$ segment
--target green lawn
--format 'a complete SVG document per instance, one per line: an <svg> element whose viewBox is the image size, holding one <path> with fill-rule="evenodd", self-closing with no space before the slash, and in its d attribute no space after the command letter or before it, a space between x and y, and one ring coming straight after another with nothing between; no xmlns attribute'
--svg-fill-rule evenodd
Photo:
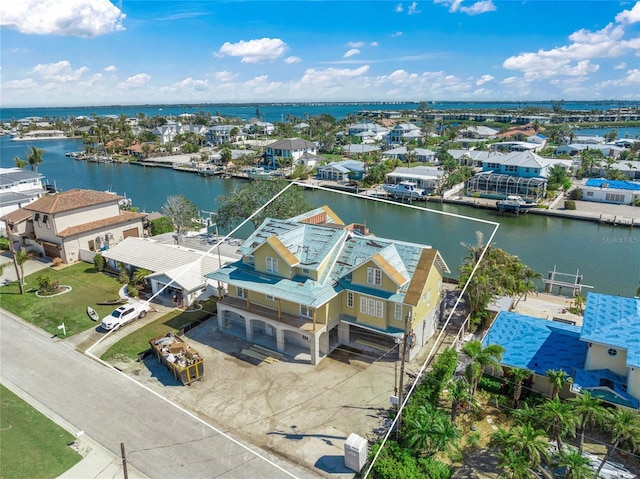
<svg viewBox="0 0 640 479"><path fill-rule="evenodd" d="M75 334L90 328L96 327L96 323L89 318L86 313L87 306L91 306L102 317L110 313L114 308L113 306L98 306L96 302L114 299L118 298L118 291L121 286L113 277L95 271L92 264L81 262L61 268L49 268L35 273L26 277L25 291L33 290L21 296L19 292L19 285L15 282L0 288L0 303L3 308L14 313L52 334L62 334L58 327L61 323L65 324L67 336ZM38 279L42 274L50 277L52 281L58 281L60 285L67 285L73 287L70 292L57 296L45 298L38 298L34 291L38 289Z"/></svg>
<svg viewBox="0 0 640 479"><path fill-rule="evenodd" d="M122 339L107 350L100 358L106 361L122 359L137 359L139 354L150 348L149 341L154 338L165 334L169 332L176 332L183 328L188 324L199 321L208 317L216 310L216 300L212 299L202 303L202 310L192 312L180 311L173 311L133 332Z"/></svg>
<svg viewBox="0 0 640 479"><path fill-rule="evenodd" d="M55 478L72 467L81 460L80 456L66 445L74 441L75 437L54 423L4 387L0 385L0 459L0 477L4 479L26 479Z"/></svg>

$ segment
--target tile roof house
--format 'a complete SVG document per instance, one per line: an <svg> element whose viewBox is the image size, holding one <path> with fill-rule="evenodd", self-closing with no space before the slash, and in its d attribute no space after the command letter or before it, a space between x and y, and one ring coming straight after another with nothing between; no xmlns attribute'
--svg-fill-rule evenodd
<svg viewBox="0 0 640 479"><path fill-rule="evenodd" d="M219 330L241 335L245 339L316 364L342 343L360 349L369 349L381 354L392 352L398 355L396 339L403 336L406 321L410 321L415 347L410 351L413 356L434 333L439 318L443 273L450 271L438 251L428 246L365 235L367 229L359 225L346 225L326 206L288 220L268 219L247 239L239 250L242 259L206 276L229 285L229 295L217 303Z"/></svg>
<svg viewBox="0 0 640 479"><path fill-rule="evenodd" d="M119 209L119 202L125 198L114 194L91 190L72 189L66 192L45 196L22 208L31 213L33 228L29 238L40 247L43 254L50 257L60 257L64 263L79 261L82 253L89 255L91 251L96 251L107 248L118 243L129 236L143 236L143 218L147 215Z"/></svg>
<svg viewBox="0 0 640 479"><path fill-rule="evenodd" d="M561 392L563 396L575 395L585 390L609 403L638 409L640 397L640 299L593 293L588 293L582 327L541 319L509 312L500 312L484 339L483 344L501 344L505 349L502 360L503 366L528 368L534 372L533 389L548 394L552 390L545 371L552 369L563 369L574 381Z"/></svg>

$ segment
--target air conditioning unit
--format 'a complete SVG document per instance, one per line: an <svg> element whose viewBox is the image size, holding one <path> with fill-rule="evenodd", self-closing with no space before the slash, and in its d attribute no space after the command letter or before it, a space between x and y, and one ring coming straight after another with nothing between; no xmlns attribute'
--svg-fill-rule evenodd
<svg viewBox="0 0 640 479"><path fill-rule="evenodd" d="M109 240L113 240L114 237L112 233L109 233L105 235L106 239Z"/></svg>

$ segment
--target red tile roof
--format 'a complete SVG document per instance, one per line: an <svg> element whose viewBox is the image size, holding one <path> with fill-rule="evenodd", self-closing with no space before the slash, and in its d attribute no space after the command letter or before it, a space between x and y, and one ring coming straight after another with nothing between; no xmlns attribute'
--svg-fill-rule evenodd
<svg viewBox="0 0 640 479"><path fill-rule="evenodd" d="M45 196L24 207L24 209L31 211L49 214L54 214L59 212L68 211L94 205L98 205L108 203L116 203L124 197L109 193L92 190L73 189L69 191Z"/></svg>

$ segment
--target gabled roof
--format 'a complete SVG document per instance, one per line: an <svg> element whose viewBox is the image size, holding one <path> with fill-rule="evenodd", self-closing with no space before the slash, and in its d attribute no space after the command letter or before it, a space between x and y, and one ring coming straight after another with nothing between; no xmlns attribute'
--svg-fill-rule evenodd
<svg viewBox="0 0 640 479"><path fill-rule="evenodd" d="M266 145L266 148L272 149L293 150L291 151L301 150L309 148L316 148L315 143L304 139L298 138L285 138Z"/></svg>
<svg viewBox="0 0 640 479"><path fill-rule="evenodd" d="M24 207L26 210L48 214L52 214L98 205L109 203L113 203L117 205L119 200L123 199L124 197L110 193L91 190L74 189L64 192L45 196Z"/></svg>
<svg viewBox="0 0 640 479"><path fill-rule="evenodd" d="M640 299L594 293L588 293L580 339L587 342L592 342L616 348L621 348L627 350L627 367L640 367Z"/></svg>
<svg viewBox="0 0 640 479"><path fill-rule="evenodd" d="M324 165L317 167L317 170L325 170L334 169L341 172L346 173L350 171L364 172L364 164L362 161L352 160L346 160L344 161L334 162Z"/></svg>
<svg viewBox="0 0 640 479"><path fill-rule="evenodd" d="M494 156L488 157L482 161L507 165L512 165L522 167L542 168L551 164L551 161L536 154L530 151L515 151L502 156Z"/></svg>

